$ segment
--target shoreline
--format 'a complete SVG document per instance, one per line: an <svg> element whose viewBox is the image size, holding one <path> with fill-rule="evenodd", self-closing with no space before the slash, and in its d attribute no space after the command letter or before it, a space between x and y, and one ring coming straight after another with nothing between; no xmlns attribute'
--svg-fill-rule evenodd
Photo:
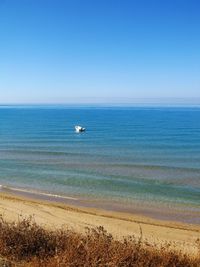
<svg viewBox="0 0 200 267"><path fill-rule="evenodd" d="M113 212L126 213L150 218L154 220L175 222L179 222L185 224L200 225L200 208L174 203L159 203L155 202L138 200L136 199L134 203L127 203L111 201L107 199L85 198L80 196L68 195L61 195L54 193L23 188L0 185L0 193L13 194L22 197L29 198L41 201L46 200L44 201L60 203L67 205L79 206L84 208L88 208L104 210L109 212Z"/></svg>
<svg viewBox="0 0 200 267"><path fill-rule="evenodd" d="M41 200L9 193L0 192L0 213L6 221L16 221L25 217L33 216L36 223L48 228L55 229L65 227L84 233L86 228L86 227L93 228L100 226L102 226L117 239L133 235L139 238L140 236L140 227L142 230L142 238L153 244L161 245L166 242L170 242L173 249L181 250L188 253L197 253L196 241L200 236L200 225L182 223L173 221L157 220L143 215L133 214L123 212L109 211L101 209L84 207L77 205L72 205L54 201L45 200Z"/></svg>

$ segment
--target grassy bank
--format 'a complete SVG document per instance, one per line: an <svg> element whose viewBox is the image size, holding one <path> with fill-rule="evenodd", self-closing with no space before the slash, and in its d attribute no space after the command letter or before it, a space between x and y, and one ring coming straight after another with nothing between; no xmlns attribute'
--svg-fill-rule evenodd
<svg viewBox="0 0 200 267"><path fill-rule="evenodd" d="M121 241L116 240L101 227L94 229L86 229L85 235L73 231L64 229L56 230L48 230L36 224L32 218L24 219L19 219L18 222L9 223L1 216L0 223L0 255L4 262L4 266L48 266L52 267L54 266L87 267L98 266L121 267L130 266L173 267L171 266L184 267L191 266L200 267L200 256L190 256L170 249L170 244L166 244L159 248L155 245L149 244L142 238L142 228L141 231L141 237L137 239L133 237L127 238Z"/></svg>

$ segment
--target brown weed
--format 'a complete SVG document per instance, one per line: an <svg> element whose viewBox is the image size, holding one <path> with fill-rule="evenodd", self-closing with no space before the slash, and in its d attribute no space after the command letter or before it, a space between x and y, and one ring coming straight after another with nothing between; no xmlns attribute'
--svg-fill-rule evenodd
<svg viewBox="0 0 200 267"><path fill-rule="evenodd" d="M200 255L194 258L184 254L170 249L170 244L167 244L160 248L145 241L142 241L142 236L138 240L134 236L120 241L115 240L102 226L95 229L87 229L84 235L70 230L57 230L53 231L45 229L34 222L34 218L23 219L19 219L18 222L8 223L1 216L0 223L0 257L6 262L7 266L51 267L57 266L82 267L129 267L133 266L138 267L200 267Z"/></svg>

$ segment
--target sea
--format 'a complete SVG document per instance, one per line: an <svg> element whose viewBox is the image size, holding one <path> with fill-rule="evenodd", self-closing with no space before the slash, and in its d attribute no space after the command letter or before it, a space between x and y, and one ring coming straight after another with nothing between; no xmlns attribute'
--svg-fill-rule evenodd
<svg viewBox="0 0 200 267"><path fill-rule="evenodd" d="M0 191L13 192L20 194L29 194L38 198L46 198L83 206L95 207L109 210L131 212L167 220L175 220L198 224L200 223L200 107L136 106L72 105L40 105L35 106L27 105L8 106L0 106ZM82 133L75 133L74 125L86 126L86 131Z"/></svg>

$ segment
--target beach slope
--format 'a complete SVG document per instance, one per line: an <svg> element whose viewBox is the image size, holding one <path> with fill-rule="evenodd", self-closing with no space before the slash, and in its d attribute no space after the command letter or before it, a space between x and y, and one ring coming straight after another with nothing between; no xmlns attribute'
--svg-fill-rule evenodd
<svg viewBox="0 0 200 267"><path fill-rule="evenodd" d="M134 235L140 237L142 231L142 238L148 240L148 242L162 245L166 242L171 242L173 248L190 253L196 253L197 251L196 241L200 236L200 225L195 225L185 224L177 222L161 221L143 216L125 213L114 212L82 207L76 207L56 202L37 200L0 192L0 213L7 221L15 221L28 216L33 216L35 221L42 226L53 229L64 227L83 233L86 227L93 228L98 226L102 226L117 239L120 239L127 236Z"/></svg>

